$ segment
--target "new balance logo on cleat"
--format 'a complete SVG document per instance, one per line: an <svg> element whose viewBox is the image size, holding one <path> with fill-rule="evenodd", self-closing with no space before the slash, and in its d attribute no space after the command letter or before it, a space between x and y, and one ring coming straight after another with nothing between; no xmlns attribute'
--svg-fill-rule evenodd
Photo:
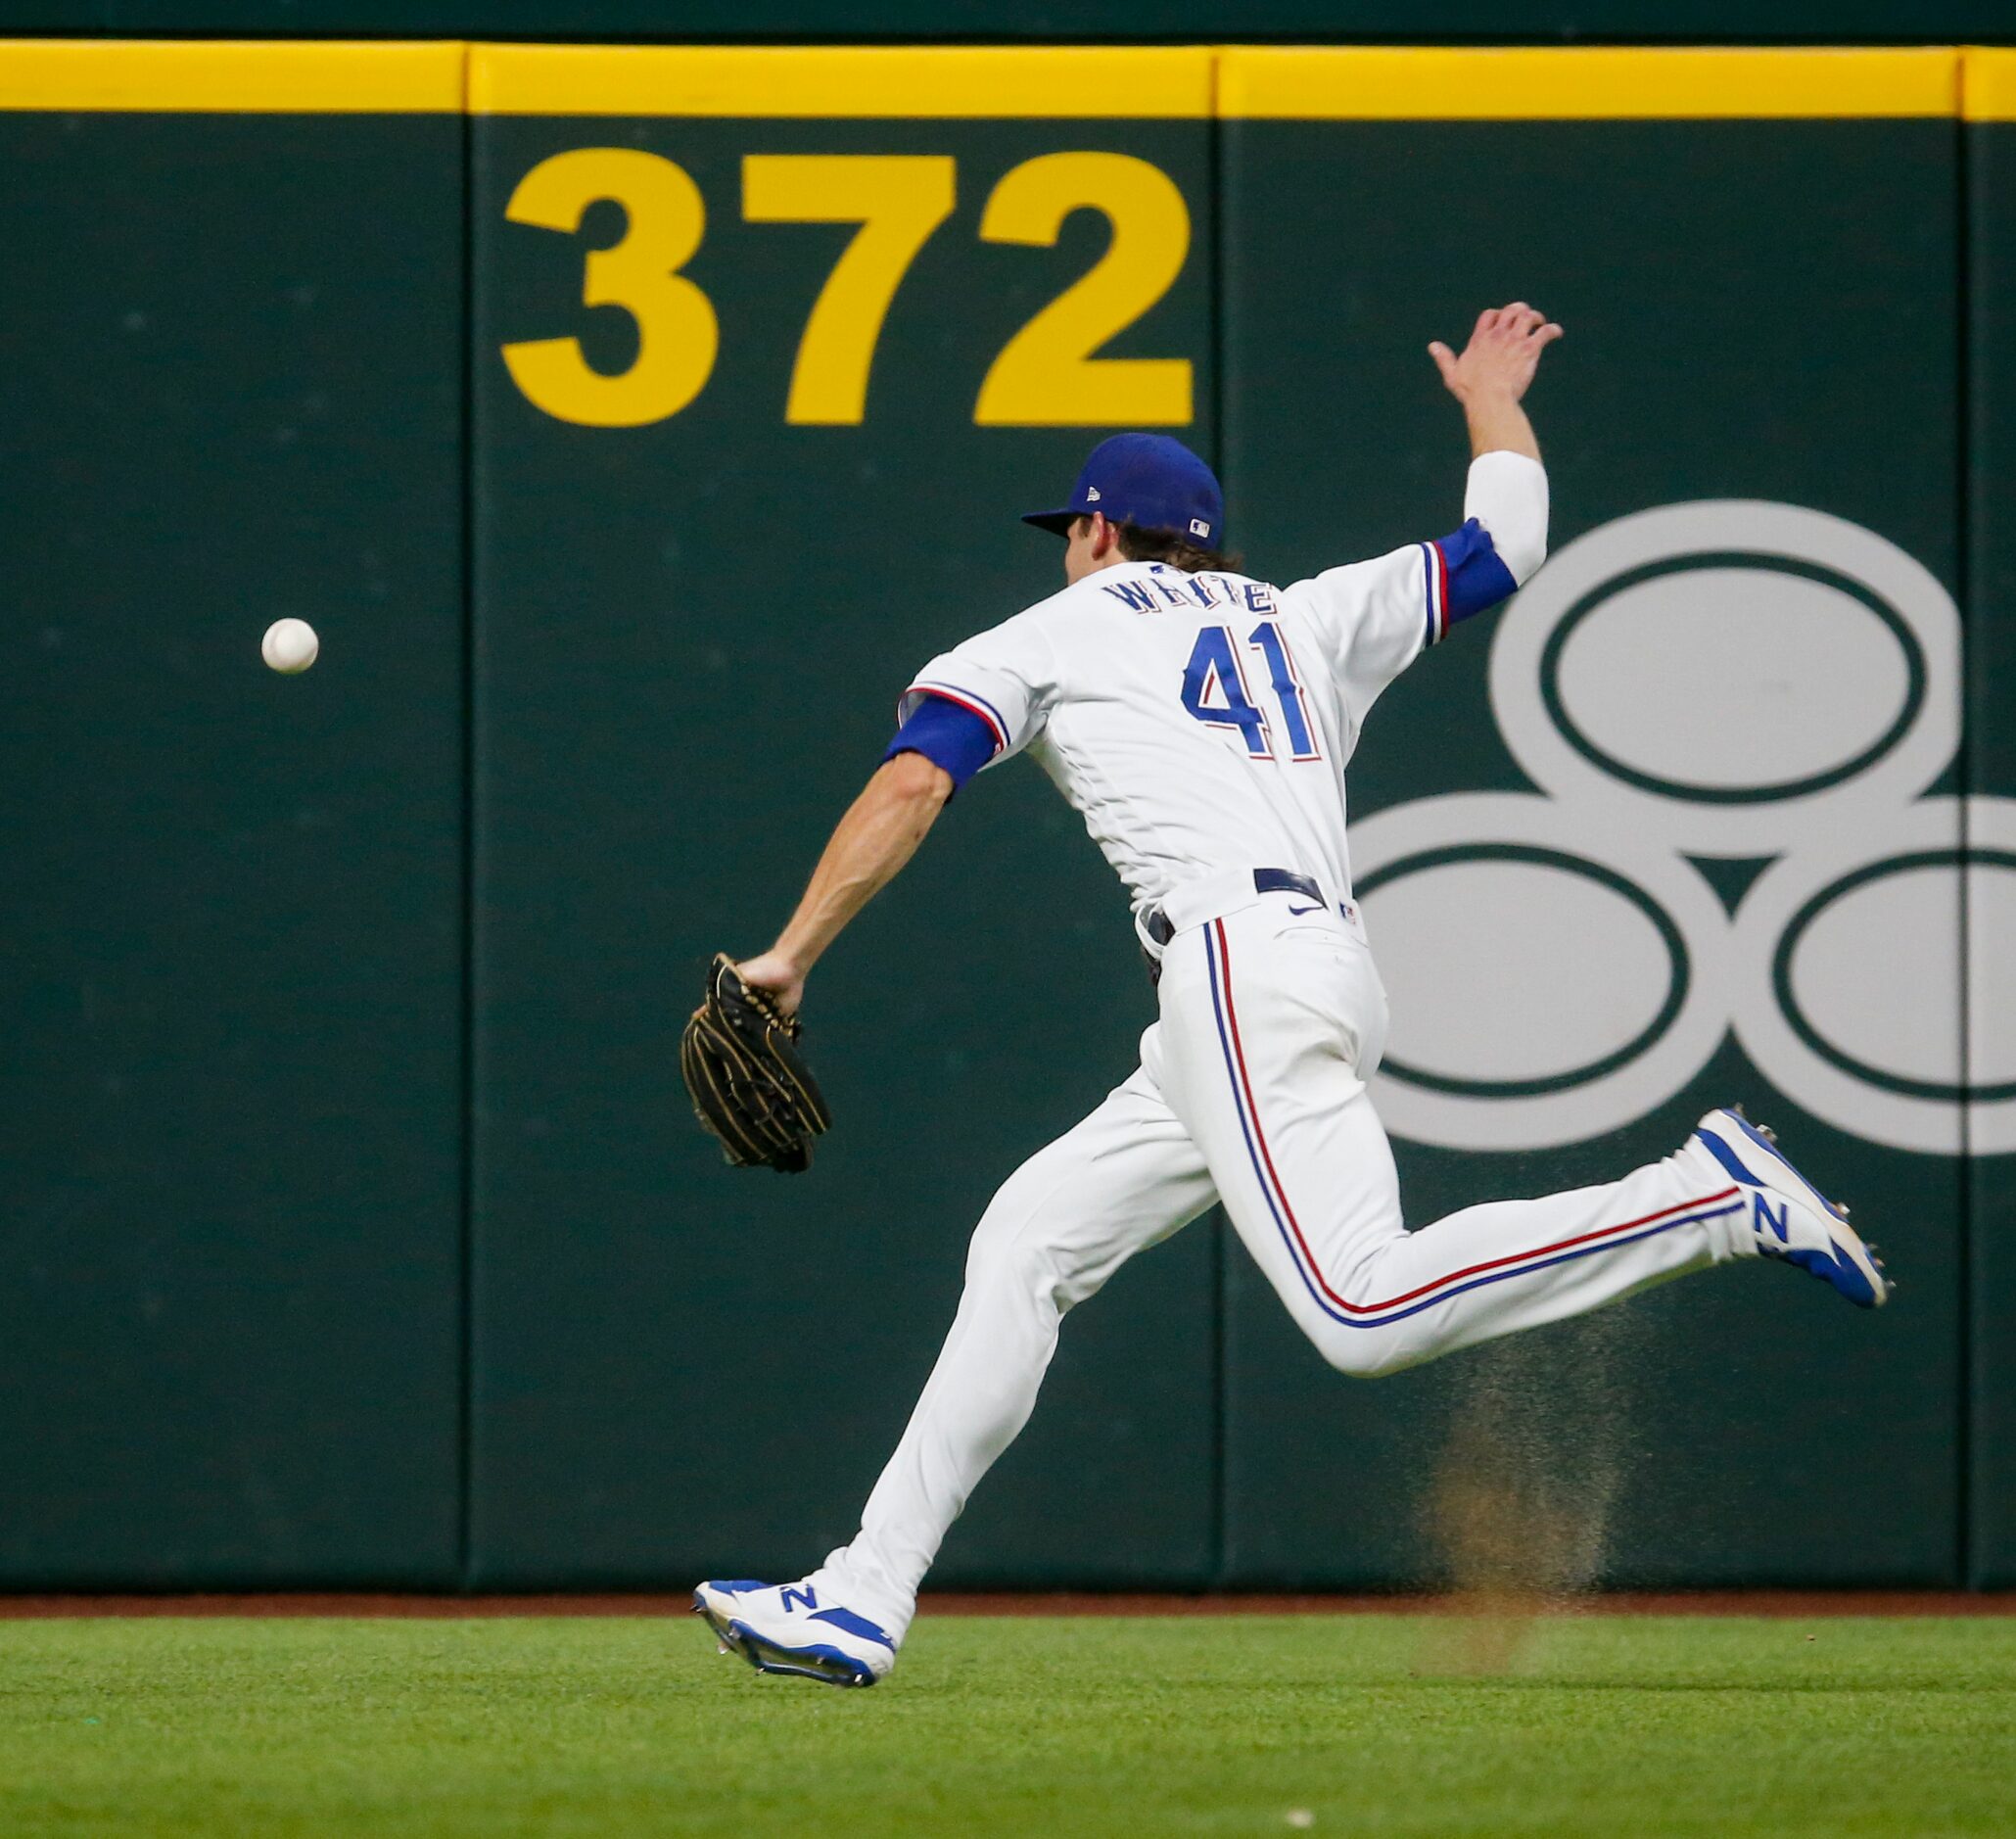
<svg viewBox="0 0 2016 1839"><path fill-rule="evenodd" d="M1848 1209L1828 1199L1788 1160L1770 1131L1754 1125L1735 1108L1721 1108L1703 1116L1692 1141L1712 1155L1728 1175L1751 1190L1750 1231L1758 1254L1796 1265L1826 1282L1858 1307L1882 1307L1893 1287L1878 1259L1848 1223Z"/></svg>
<svg viewBox="0 0 2016 1839"><path fill-rule="evenodd" d="M868 1687L888 1673L895 1659L895 1641L878 1624L837 1603L820 1608L815 1589L804 1581L778 1587L747 1580L707 1581L697 1587L692 1608L712 1627L723 1652L736 1654L757 1671L850 1687Z"/></svg>

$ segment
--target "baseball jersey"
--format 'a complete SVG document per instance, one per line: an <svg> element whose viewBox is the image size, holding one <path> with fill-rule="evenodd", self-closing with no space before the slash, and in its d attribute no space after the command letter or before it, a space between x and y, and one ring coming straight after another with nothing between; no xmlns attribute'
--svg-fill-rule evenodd
<svg viewBox="0 0 2016 1839"><path fill-rule="evenodd" d="M927 698L942 698L985 724L994 746L989 766L1027 750L1078 811L1141 912L1188 881L1232 869L1277 867L1311 874L1341 900L1351 896L1343 770L1381 691L1458 619L1507 596L1517 584L1475 518L1454 536L1326 572L1285 588L1236 572L1186 573L1159 562L1126 562L1097 572L932 660L906 690L898 714L908 722Z"/></svg>

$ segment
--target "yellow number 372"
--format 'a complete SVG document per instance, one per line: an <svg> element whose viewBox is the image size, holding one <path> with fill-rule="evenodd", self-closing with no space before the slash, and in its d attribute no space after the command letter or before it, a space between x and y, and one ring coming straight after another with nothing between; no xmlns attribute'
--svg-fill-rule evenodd
<svg viewBox="0 0 2016 1839"><path fill-rule="evenodd" d="M1066 217L1083 208L1104 214L1112 240L1101 260L1024 325L995 358L979 389L973 420L991 426L1188 425L1193 419L1193 366L1188 358L1102 358L1094 354L1154 306L1177 279L1187 256L1192 228L1182 192L1161 168L1128 155L1084 151L1040 156L1008 171L985 205L978 233L984 241L1054 247ZM518 388L536 407L563 421L598 427L642 427L678 414L697 398L715 367L721 333L713 303L681 270L701 246L706 207L690 175L670 160L635 149L586 148L554 155L524 175L505 209L509 220L574 234L591 205L613 200L629 217L623 239L586 257L583 304L621 306L634 322L638 351L629 369L613 374L593 369L573 335L504 344L501 354ZM918 253L956 207L953 157L750 155L743 160L743 218L756 223L859 222L814 305L797 350L784 413L788 423L844 425L862 422L876 343L896 291Z"/></svg>

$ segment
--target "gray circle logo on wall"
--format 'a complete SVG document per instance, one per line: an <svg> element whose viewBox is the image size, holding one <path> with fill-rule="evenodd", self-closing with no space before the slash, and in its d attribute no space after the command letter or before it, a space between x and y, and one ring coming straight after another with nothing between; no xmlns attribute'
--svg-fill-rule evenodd
<svg viewBox="0 0 2016 1839"><path fill-rule="evenodd" d="M1761 1073L1807 1111L1871 1142L1933 1154L2016 1152L2016 800L1925 796L1955 756L1961 724L1960 626L1950 595L1922 565L1866 528L1795 504L1724 499L1663 506L1602 526L1562 550L1502 614L1489 660L1490 702L1505 743L1539 794L1463 793L1394 806L1352 827L1355 881L1393 1000L1393 1037L1374 1092L1395 1135L1453 1148L1511 1151L1578 1142L1629 1123L1682 1091L1731 1031ZM1767 861L1730 916L1695 862L1715 857Z"/></svg>

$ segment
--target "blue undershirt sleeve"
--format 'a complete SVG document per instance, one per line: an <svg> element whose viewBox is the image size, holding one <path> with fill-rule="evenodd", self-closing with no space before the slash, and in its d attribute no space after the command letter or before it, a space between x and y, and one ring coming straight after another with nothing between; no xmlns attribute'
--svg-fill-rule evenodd
<svg viewBox="0 0 2016 1839"><path fill-rule="evenodd" d="M956 791L992 759L998 749L997 735L980 715L944 697L927 693L920 696L913 713L905 720L882 756L885 762L903 752L914 751L934 762L952 778Z"/></svg>
<svg viewBox="0 0 2016 1839"><path fill-rule="evenodd" d="M1455 534L1438 540L1433 546L1438 550L1446 573L1445 628L1492 607L1517 591L1518 582L1497 551L1491 536L1475 517L1470 519Z"/></svg>

